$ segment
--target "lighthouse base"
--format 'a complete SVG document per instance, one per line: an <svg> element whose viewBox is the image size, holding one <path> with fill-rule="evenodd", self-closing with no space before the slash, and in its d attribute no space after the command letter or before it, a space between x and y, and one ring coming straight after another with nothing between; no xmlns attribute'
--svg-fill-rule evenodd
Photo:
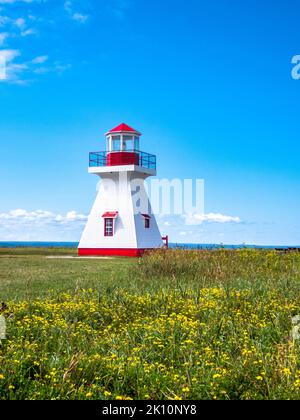
<svg viewBox="0 0 300 420"><path fill-rule="evenodd" d="M78 256L108 256L137 257L141 257L146 251L150 251L154 249L154 248L145 249L123 248L110 248L112 249L106 248L79 248L78 251Z"/></svg>

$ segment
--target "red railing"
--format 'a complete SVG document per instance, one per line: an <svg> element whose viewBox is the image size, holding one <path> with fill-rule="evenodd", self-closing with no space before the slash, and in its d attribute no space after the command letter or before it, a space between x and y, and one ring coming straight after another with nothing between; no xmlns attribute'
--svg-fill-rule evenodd
<svg viewBox="0 0 300 420"><path fill-rule="evenodd" d="M162 237L163 242L164 240L164 245L166 249L169 249L169 237L168 235L164 237Z"/></svg>

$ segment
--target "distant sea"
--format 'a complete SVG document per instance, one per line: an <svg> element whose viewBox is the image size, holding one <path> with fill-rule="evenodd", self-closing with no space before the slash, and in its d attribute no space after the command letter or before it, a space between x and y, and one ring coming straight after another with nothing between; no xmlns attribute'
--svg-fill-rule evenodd
<svg viewBox="0 0 300 420"><path fill-rule="evenodd" d="M289 246L272 246L264 245L266 246L250 245L242 244L238 245L210 244L201 244L179 243L169 243L170 248L195 249L215 249L219 248L232 249L246 248L265 249L272 249L279 248L283 249L290 248ZM12 248L23 247L46 248L52 247L69 248L77 248L78 242L0 242L0 248ZM296 247L295 245L291 247Z"/></svg>

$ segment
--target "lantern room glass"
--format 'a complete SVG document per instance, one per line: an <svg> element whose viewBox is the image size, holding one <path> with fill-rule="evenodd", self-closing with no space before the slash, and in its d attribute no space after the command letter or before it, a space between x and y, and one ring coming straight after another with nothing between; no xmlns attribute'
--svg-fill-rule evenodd
<svg viewBox="0 0 300 420"><path fill-rule="evenodd" d="M140 149L140 140L139 136L134 135L122 134L120 135L108 135L106 139L106 148L107 152L133 151L138 152Z"/></svg>
<svg viewBox="0 0 300 420"><path fill-rule="evenodd" d="M123 135L122 138L122 150L125 151L132 151L133 149L133 136L131 135Z"/></svg>
<svg viewBox="0 0 300 420"><path fill-rule="evenodd" d="M112 136L112 151L120 151L121 145L121 136Z"/></svg>

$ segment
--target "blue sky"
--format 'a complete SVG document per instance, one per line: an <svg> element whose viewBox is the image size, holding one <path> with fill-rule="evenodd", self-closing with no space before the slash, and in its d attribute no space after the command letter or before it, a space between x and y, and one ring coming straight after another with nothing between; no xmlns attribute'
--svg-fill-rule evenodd
<svg viewBox="0 0 300 420"><path fill-rule="evenodd" d="M0 140L2 149L0 156L0 240L77 240L95 197L97 178L87 173L88 152L105 148L103 133L123 121L143 132L142 149L158 156L158 174L160 178L205 178L205 212L239 218L239 222L219 222L217 218L198 223L186 225L182 218L159 219L162 234L169 233L172 241L209 243L239 243L300 245L300 224L299 119L300 81L291 78L292 57L300 53L299 2L295 0L243 0L189 1L177 0L82 0L66 1L54 0L28 1L0 0L0 50L8 58L7 80L0 81Z"/></svg>

